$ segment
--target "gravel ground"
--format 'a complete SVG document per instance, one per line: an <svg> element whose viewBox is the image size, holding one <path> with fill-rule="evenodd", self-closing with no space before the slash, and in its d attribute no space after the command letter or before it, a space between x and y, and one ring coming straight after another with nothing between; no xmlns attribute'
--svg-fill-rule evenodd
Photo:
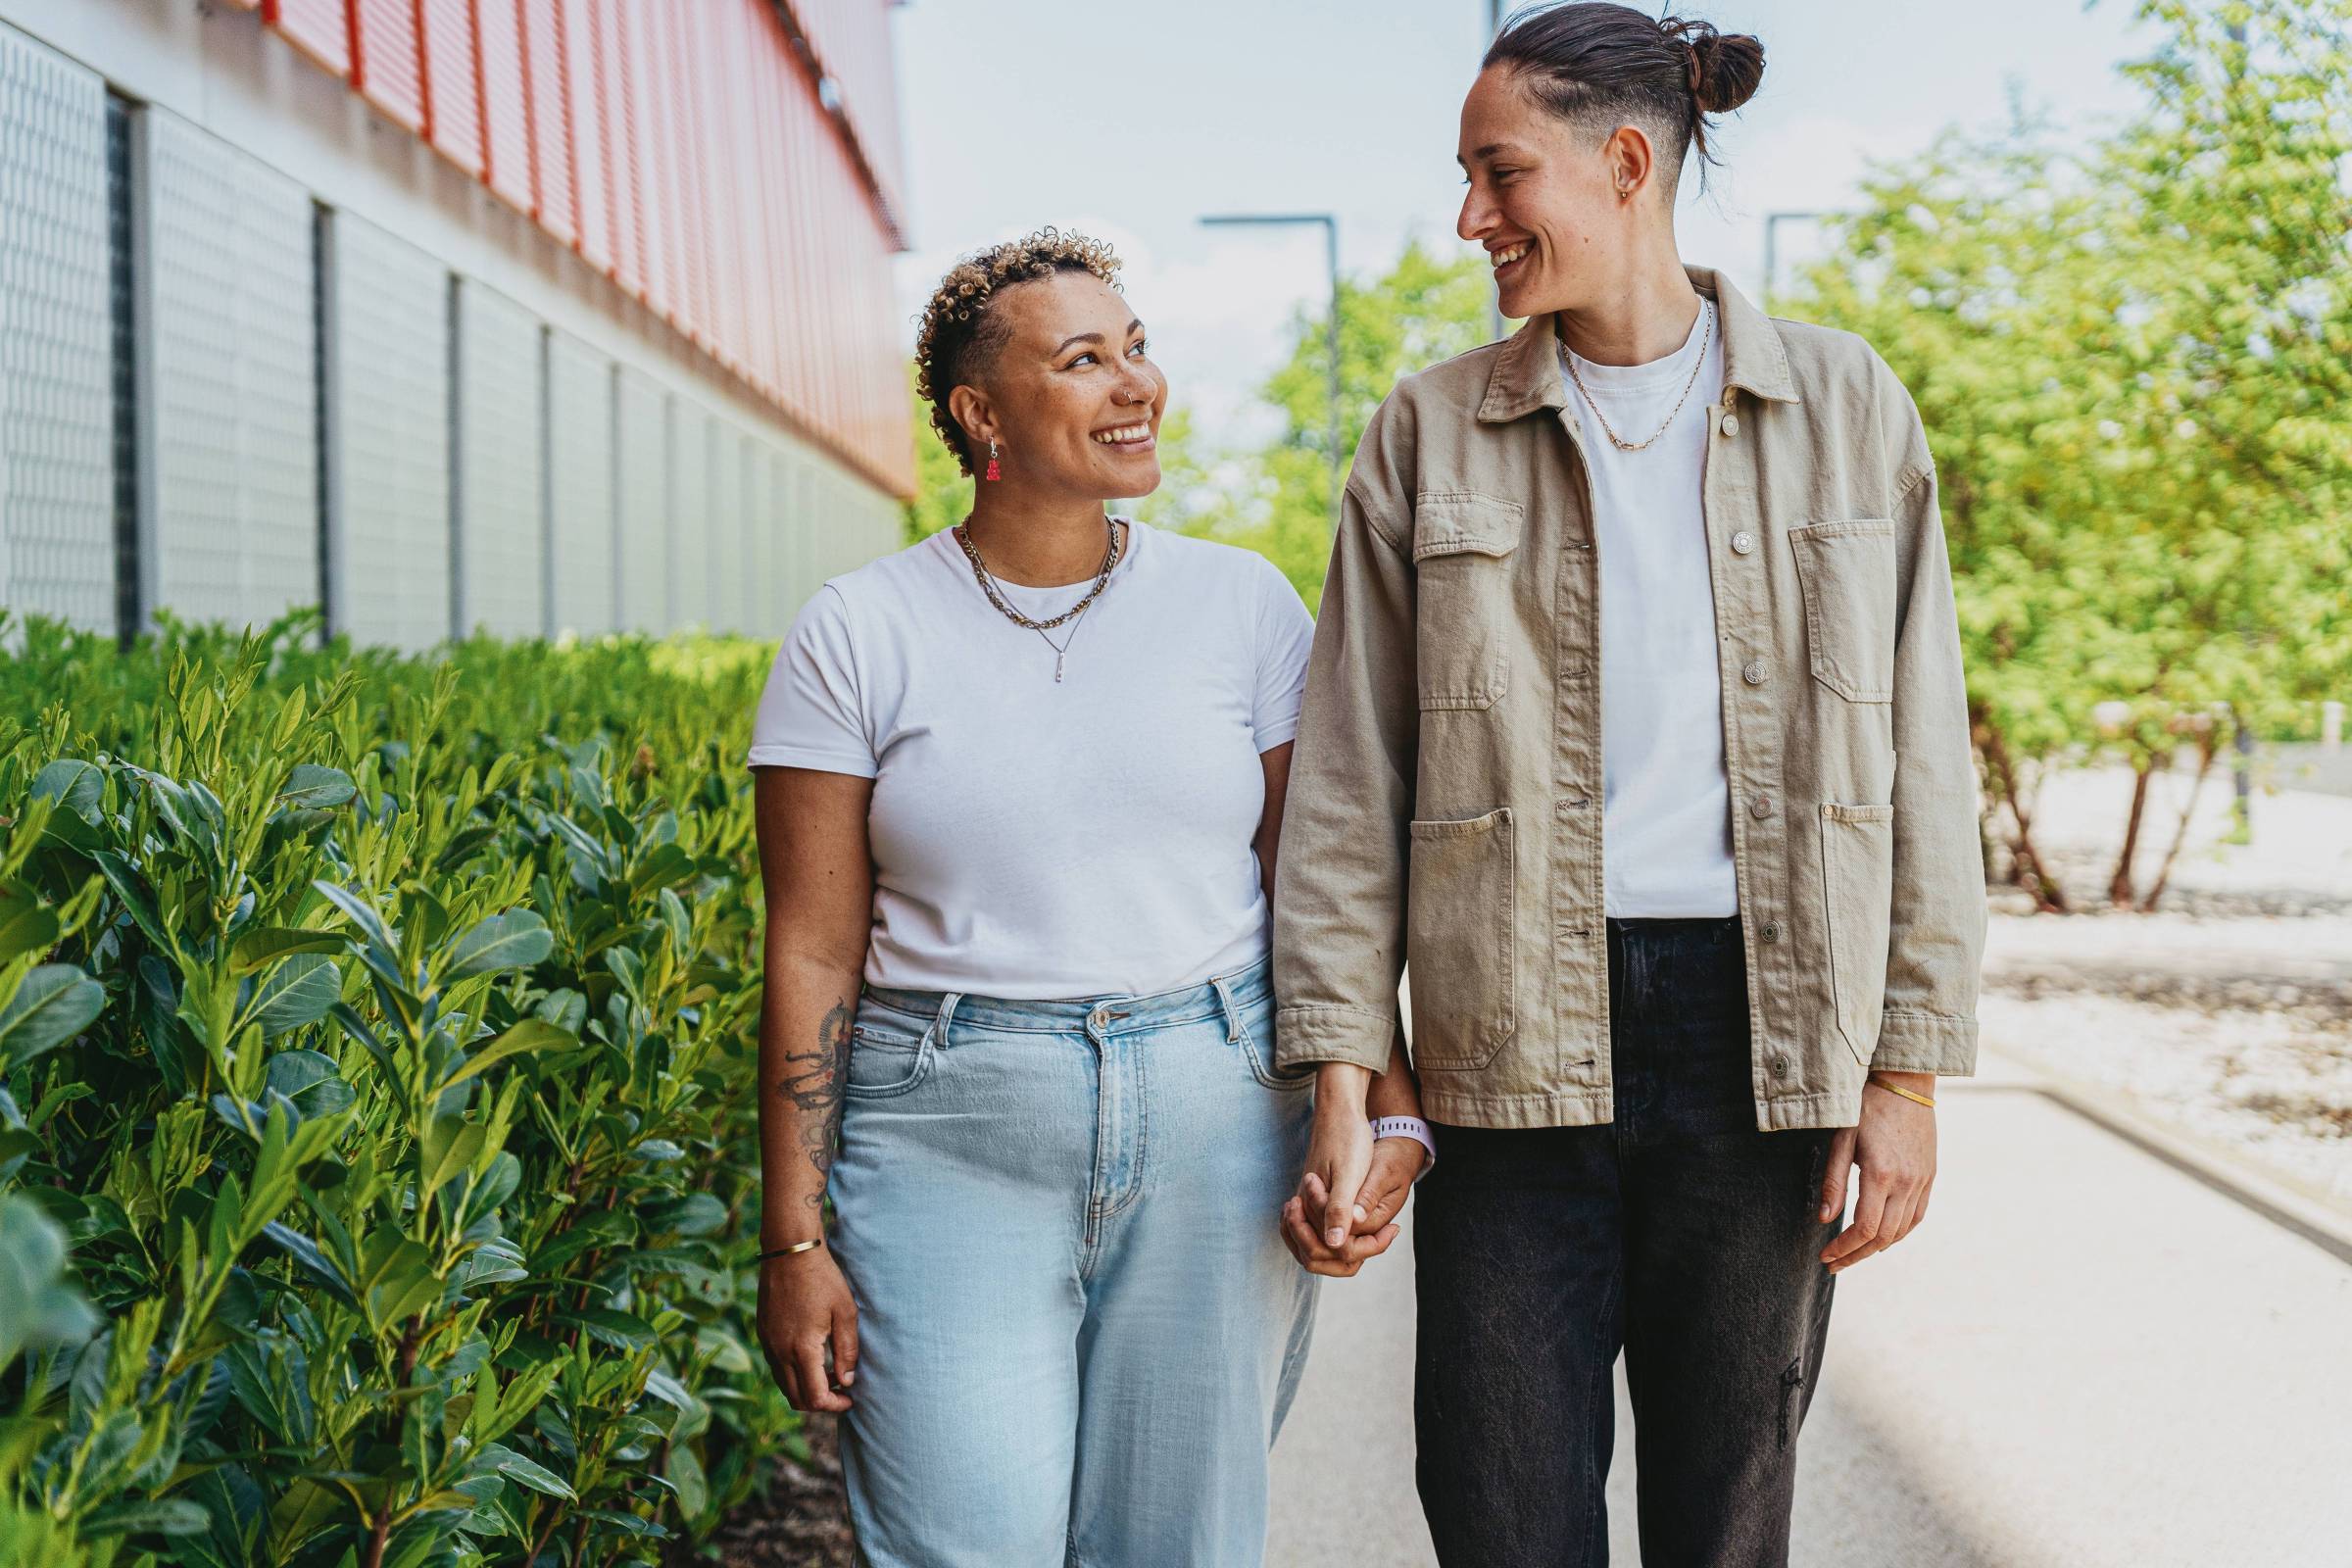
<svg viewBox="0 0 2352 1568"><path fill-rule="evenodd" d="M2021 896L1995 891L1982 1013L1987 1041L2079 1082L2123 1092L2144 1111L2255 1161L2310 1193L2352 1211L2352 799L2288 788L2255 794L2251 843L2229 844L2229 778L2210 779L2158 914L2110 913L2101 907L2120 839L2131 776L2117 770L2067 774L2045 789L2035 834L2081 914L2030 914ZM2143 838L2141 881L2151 877L2186 797L2185 780L2159 778Z"/></svg>

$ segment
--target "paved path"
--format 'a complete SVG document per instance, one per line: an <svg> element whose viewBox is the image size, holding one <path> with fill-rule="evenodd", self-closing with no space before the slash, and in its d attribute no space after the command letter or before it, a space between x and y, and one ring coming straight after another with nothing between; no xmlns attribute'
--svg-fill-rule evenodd
<svg viewBox="0 0 2352 1568"><path fill-rule="evenodd" d="M2352 1552L2352 1265L2036 1093L2025 1071L1986 1052L1979 1079L1943 1084L1941 1172L1929 1224L1900 1248L1840 1277L1823 1384L1805 1428L1792 1560L1821 1568L2346 1568ZM1410 1267L1400 1250L1358 1281L1325 1283L1314 1358L1274 1461L1278 1494L1269 1568L1423 1568L1434 1561L1412 1488ZM1620 1439L1608 1493L1616 1563L1638 1564L1630 1430L1620 1377Z"/></svg>

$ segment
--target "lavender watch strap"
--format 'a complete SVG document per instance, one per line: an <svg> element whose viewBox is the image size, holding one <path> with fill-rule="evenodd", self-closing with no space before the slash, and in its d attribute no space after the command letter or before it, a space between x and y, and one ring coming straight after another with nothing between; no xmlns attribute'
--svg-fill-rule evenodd
<svg viewBox="0 0 2352 1568"><path fill-rule="evenodd" d="M1437 1153L1431 1129L1422 1118L1405 1116L1392 1116L1372 1119L1372 1130L1375 1141L1396 1137L1411 1138L1423 1147L1428 1155L1415 1182L1434 1168L1437 1159Z"/></svg>

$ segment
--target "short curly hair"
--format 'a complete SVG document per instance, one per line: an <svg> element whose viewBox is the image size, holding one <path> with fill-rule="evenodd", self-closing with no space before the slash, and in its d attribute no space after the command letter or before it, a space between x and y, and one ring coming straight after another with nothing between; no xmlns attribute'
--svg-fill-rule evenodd
<svg viewBox="0 0 2352 1568"><path fill-rule="evenodd" d="M920 318L916 351L917 392L931 406L931 424L967 475L975 470L968 438L948 408L948 398L956 386L969 383L1009 338L1009 326L989 310L998 292L1010 285L1066 272L1087 272L1117 290L1120 261L1103 241L1049 226L962 257L940 281Z"/></svg>

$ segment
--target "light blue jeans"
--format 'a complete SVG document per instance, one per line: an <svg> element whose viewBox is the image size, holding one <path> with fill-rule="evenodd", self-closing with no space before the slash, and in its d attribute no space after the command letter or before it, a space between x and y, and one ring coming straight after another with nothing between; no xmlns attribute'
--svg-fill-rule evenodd
<svg viewBox="0 0 2352 1568"><path fill-rule="evenodd" d="M852 1517L863 1560L875 1568L1254 1568L1264 1557L1270 1446L1294 1393L1310 1336L1315 1284L1278 1241L1278 1212L1301 1169L1309 1128L1309 1079L1274 1076L1271 987L1264 962L1197 987L1150 997L1041 1003L871 989L857 1012L838 1156L831 1175L836 1251L859 1309L860 1363L841 1443Z"/></svg>

